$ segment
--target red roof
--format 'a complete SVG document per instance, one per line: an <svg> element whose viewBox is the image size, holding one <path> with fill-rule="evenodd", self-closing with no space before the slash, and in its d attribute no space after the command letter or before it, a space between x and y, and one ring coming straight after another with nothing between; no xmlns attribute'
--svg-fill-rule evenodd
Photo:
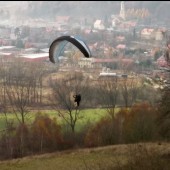
<svg viewBox="0 0 170 170"><path fill-rule="evenodd" d="M115 47L118 49L125 49L126 47L126 45L122 44L120 44Z"/></svg>

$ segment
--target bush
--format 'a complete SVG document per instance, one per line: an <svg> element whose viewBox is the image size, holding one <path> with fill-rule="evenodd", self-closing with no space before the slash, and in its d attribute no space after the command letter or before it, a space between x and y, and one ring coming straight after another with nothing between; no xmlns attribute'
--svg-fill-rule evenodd
<svg viewBox="0 0 170 170"><path fill-rule="evenodd" d="M168 89L164 89L162 93L162 97L159 108L159 116L158 114L157 120L159 131L160 136L164 139L170 141L170 90Z"/></svg>
<svg viewBox="0 0 170 170"><path fill-rule="evenodd" d="M147 103L144 102L144 103L135 104L131 109L125 119L124 124L124 130L123 134L124 134L125 143L133 143L145 141L151 141L156 139L157 135L156 122L157 110Z"/></svg>
<svg viewBox="0 0 170 170"><path fill-rule="evenodd" d="M154 150L153 148L148 148L144 145L140 144L134 145L129 145L127 149L126 159L122 159L119 157L120 155L117 157L114 155L106 162L101 159L100 163L98 165L94 164L90 164L86 162L84 162L85 166L84 170L169 170L170 164L170 157L165 156L161 154L158 150Z"/></svg>
<svg viewBox="0 0 170 170"><path fill-rule="evenodd" d="M41 114L37 114L35 119L32 125L31 126L31 139L32 143L31 146L33 151L38 152L45 152L58 150L62 149L63 145L63 139L61 131L61 128L57 123L56 119L52 119L50 118L46 115Z"/></svg>
<svg viewBox="0 0 170 170"><path fill-rule="evenodd" d="M104 117L106 118L103 118L96 124L90 127L86 134L84 142L86 147L93 147L109 145L119 143L120 132L119 123L118 119L116 118Z"/></svg>
<svg viewBox="0 0 170 170"><path fill-rule="evenodd" d="M159 137L157 132L156 123L157 110L147 103L138 103L140 104L136 104L130 109L123 109L118 112L115 116L111 118L107 117L103 118L96 124L90 127L85 137L85 146L90 147L94 147L108 145L114 144L129 143L143 142L156 140Z"/></svg>

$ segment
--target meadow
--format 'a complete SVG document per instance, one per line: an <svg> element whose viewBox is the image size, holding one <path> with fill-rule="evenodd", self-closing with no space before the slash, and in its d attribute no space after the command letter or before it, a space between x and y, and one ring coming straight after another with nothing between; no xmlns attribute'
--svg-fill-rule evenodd
<svg viewBox="0 0 170 170"><path fill-rule="evenodd" d="M81 129L86 123L93 123L97 122L101 118L107 115L107 113L106 109L84 109L86 110L81 110L80 115L82 118L81 119L77 121L76 130L77 131ZM51 118L56 118L58 123L61 124L63 124L64 123L62 119L62 118L57 115L56 111L52 110L42 110L40 111L33 111L27 114L26 117L26 124L28 124L32 123L37 113L38 114L46 114ZM13 122L15 126L18 122L18 121L15 115L16 114L11 113L7 113L7 118L9 122ZM5 116L2 112L0 115L0 131L4 129L5 129L6 123L5 124L6 118ZM119 109L120 108L116 108L115 112L117 112Z"/></svg>

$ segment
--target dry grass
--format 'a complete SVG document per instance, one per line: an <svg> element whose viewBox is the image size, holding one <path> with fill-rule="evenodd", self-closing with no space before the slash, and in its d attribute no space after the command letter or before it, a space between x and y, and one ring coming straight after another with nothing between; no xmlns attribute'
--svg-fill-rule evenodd
<svg viewBox="0 0 170 170"><path fill-rule="evenodd" d="M161 169L163 165L166 166L166 164L170 159L170 143L148 143L144 144L117 145L87 149L80 149L70 150L48 154L32 156L26 157L21 159L17 159L13 160L0 162L0 169L5 170L52 170L76 170L74 169L81 170L109 170L113 169L120 170L127 170L132 169L137 170L166 170L165 168ZM167 161L163 162L158 161L162 158ZM138 167L142 162L142 166ZM156 167L153 166L158 166Z"/></svg>

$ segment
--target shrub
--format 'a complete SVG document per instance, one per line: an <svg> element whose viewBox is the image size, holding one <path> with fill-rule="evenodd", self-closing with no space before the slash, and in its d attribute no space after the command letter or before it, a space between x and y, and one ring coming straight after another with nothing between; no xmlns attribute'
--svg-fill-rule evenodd
<svg viewBox="0 0 170 170"><path fill-rule="evenodd" d="M89 130L88 130L84 140L85 144L85 146L89 147L93 147L109 145L118 143L119 141L119 136L118 138L119 132L118 133L119 129L118 124L116 117L115 119L113 119L109 117L104 117L106 118L103 118L97 123L89 128Z"/></svg>
<svg viewBox="0 0 170 170"><path fill-rule="evenodd" d="M35 119L32 125L31 126L31 139L32 143L31 145L33 150L37 152L37 151L40 152L53 151L62 149L63 139L61 131L61 128L57 123L56 119L52 119L50 118L46 115L41 114L37 114Z"/></svg>
<svg viewBox="0 0 170 170"><path fill-rule="evenodd" d="M111 118L107 117L103 118L97 123L89 128L85 137L85 146L92 147L124 143L132 143L149 141L156 140L158 136L156 125L156 122L157 110L154 108L149 104L144 102L144 103L135 104L131 109L122 109Z"/></svg>
<svg viewBox="0 0 170 170"><path fill-rule="evenodd" d="M157 113L156 109L147 103L144 102L144 103L135 104L131 109L125 119L124 124L124 132L125 142L128 143L132 143L144 141L150 141L155 139L157 135L156 128L156 117Z"/></svg>
<svg viewBox="0 0 170 170"><path fill-rule="evenodd" d="M123 160L118 156L117 158L115 155L110 158L107 162L101 159L100 163L96 165L97 164L90 164L86 162L84 162L85 167L84 170L169 170L170 164L169 159L170 161L170 157L166 158L168 157L163 155L157 150L145 147L144 145L139 144L135 145L137 144L129 146L128 146L127 150L127 154L126 159L123 159Z"/></svg>

